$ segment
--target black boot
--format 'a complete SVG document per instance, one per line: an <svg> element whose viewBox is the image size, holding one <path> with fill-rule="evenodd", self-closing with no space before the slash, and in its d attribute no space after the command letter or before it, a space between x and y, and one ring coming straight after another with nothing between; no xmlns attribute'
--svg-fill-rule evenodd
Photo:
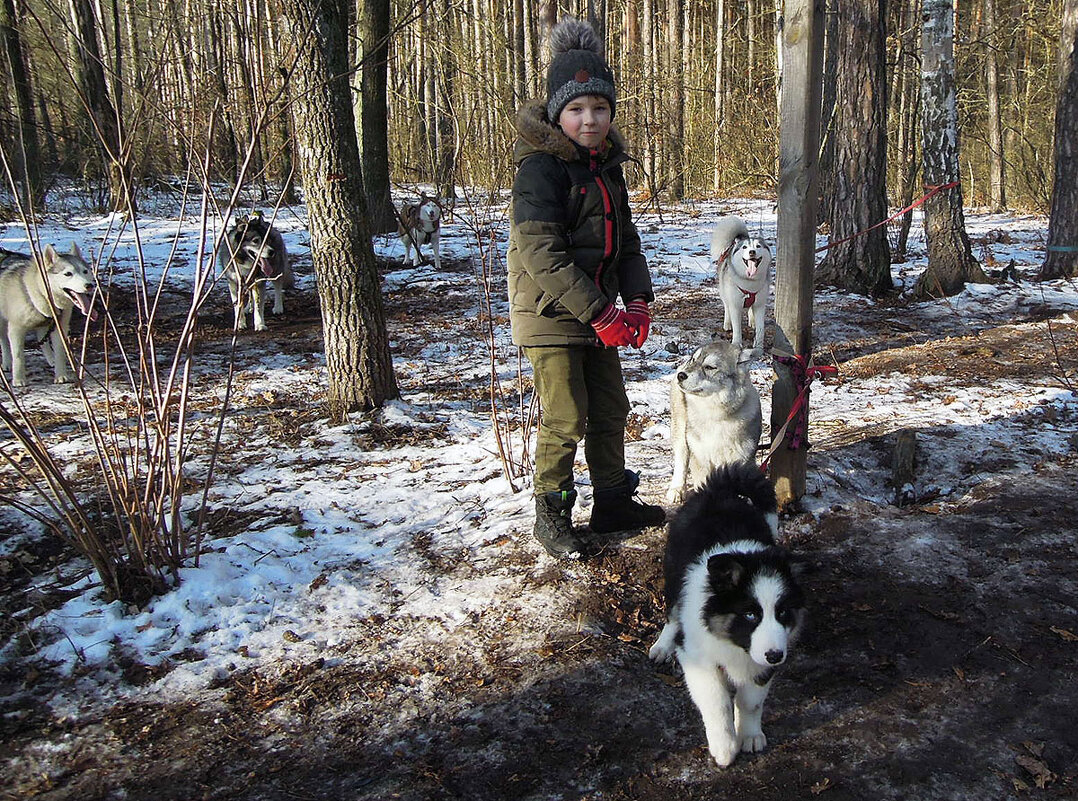
<svg viewBox="0 0 1078 801"><path fill-rule="evenodd" d="M619 487L595 490L590 525L591 530L596 533L609 533L662 525L666 519L665 512L662 507L645 504L636 500L632 497L639 483L639 476L632 471L626 469L626 483Z"/></svg>
<svg viewBox="0 0 1078 801"><path fill-rule="evenodd" d="M574 533L571 520L572 511L577 495L575 491L551 492L535 496L536 516L534 530L535 537L552 556L561 556L584 555L585 543Z"/></svg>

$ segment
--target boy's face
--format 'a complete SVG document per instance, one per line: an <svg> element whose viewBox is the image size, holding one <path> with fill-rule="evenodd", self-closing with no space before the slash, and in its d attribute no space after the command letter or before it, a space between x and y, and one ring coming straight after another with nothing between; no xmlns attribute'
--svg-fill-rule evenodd
<svg viewBox="0 0 1078 801"><path fill-rule="evenodd" d="M583 147L590 149L598 148L606 138L611 128L611 109L609 101L603 97L595 95L583 95L572 100L562 110L558 119L558 124L564 133L575 142Z"/></svg>

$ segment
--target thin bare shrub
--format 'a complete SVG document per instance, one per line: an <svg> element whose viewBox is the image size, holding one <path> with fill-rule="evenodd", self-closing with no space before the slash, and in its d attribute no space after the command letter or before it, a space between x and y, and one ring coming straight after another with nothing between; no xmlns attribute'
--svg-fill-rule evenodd
<svg viewBox="0 0 1078 801"><path fill-rule="evenodd" d="M498 232L508 230L505 207L493 192L482 198L475 198L466 190L461 202L469 211L459 219L470 229L477 247L478 258L477 281L480 291L480 321L484 328L490 371L488 388L492 429L504 476L514 491L518 490L517 483L530 469L530 433L538 423L538 398L530 389L524 370L521 348L514 347L515 369L515 390L507 393L499 369L502 350L495 336L500 321L496 320L494 293L500 293L504 299L506 270L501 261L497 240Z"/></svg>
<svg viewBox="0 0 1078 801"><path fill-rule="evenodd" d="M90 560L108 597L141 606L151 597L178 582L181 566L197 565L232 386L237 333L234 326L222 387L202 388L194 367L200 317L214 291L222 292L216 265L223 234L238 203L251 151L227 200L216 201L210 181L210 147L199 153L193 151L190 170L184 179L176 230L166 265L149 265L135 209L112 216L92 264L100 288L96 304L104 321L98 333L86 322L79 345L65 336L64 346L77 375L71 385L81 408L86 453L94 466L68 464L53 453L53 440L29 401L37 389L32 382L25 395L9 385L6 375L0 383L0 420L11 437L0 437L0 463L6 463L18 479L0 489L0 499L70 543ZM184 221L196 223L200 235L191 280L173 278ZM35 253L43 249L32 214L20 208L22 224ZM135 266L122 268L116 256L121 240L133 242ZM99 338L100 364L89 358L91 338ZM8 154L0 152L11 186Z"/></svg>

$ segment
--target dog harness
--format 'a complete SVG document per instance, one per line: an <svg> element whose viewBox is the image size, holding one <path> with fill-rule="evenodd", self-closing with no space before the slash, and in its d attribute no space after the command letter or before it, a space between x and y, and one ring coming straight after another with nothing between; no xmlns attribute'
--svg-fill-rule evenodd
<svg viewBox="0 0 1078 801"><path fill-rule="evenodd" d="M749 291L739 287L737 288L745 295L744 299L743 308L747 309L752 307L756 300L757 292L753 291Z"/></svg>

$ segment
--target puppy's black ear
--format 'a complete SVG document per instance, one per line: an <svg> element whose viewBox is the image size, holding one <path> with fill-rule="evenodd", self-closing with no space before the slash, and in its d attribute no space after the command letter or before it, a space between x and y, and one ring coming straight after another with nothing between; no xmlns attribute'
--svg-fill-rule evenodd
<svg viewBox="0 0 1078 801"><path fill-rule="evenodd" d="M708 573L714 585L721 587L734 587L739 583L745 572L745 567L735 555L727 554L719 554L709 558L707 563Z"/></svg>
<svg viewBox="0 0 1078 801"><path fill-rule="evenodd" d="M776 545L768 548L766 553L773 553L788 566L791 575L796 579L816 571L817 566L802 556L793 554L783 546Z"/></svg>

